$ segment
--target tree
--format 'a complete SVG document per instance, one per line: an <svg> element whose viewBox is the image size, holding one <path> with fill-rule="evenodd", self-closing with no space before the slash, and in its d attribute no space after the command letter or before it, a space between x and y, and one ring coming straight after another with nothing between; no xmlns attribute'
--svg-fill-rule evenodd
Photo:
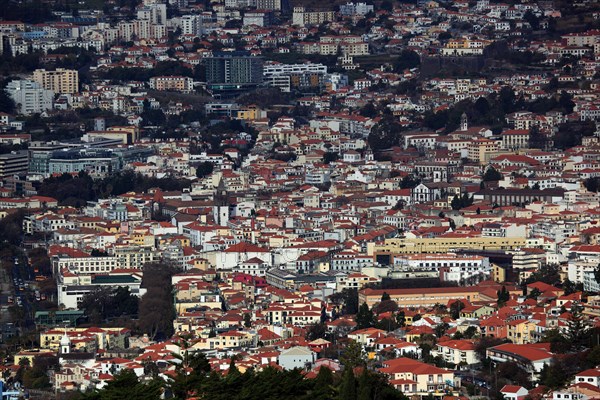
<svg viewBox="0 0 600 400"><path fill-rule="evenodd" d="M538 297L542 294L540 290L538 288L534 288L527 296L528 299L532 299L537 300Z"/></svg>
<svg viewBox="0 0 600 400"><path fill-rule="evenodd" d="M572 99L572 97L568 92L564 91L562 91L558 101L559 105L563 110L565 114L569 114L572 113L574 108L575 104Z"/></svg>
<svg viewBox="0 0 600 400"><path fill-rule="evenodd" d="M333 387L334 379L332 371L328 367L321 366L316 377L314 381L314 389L311 397L318 400L328 400L334 397L335 393Z"/></svg>
<svg viewBox="0 0 600 400"><path fill-rule="evenodd" d="M386 292L384 290L384 292L381 297L381 302L391 300L391 299L390 295Z"/></svg>
<svg viewBox="0 0 600 400"><path fill-rule="evenodd" d="M419 54L412 50L404 49L401 53L396 59L393 66L394 67L394 71L398 73L402 72L406 69L410 69L418 67L421 63Z"/></svg>
<svg viewBox="0 0 600 400"><path fill-rule="evenodd" d="M538 380L540 384L552 389L557 389L563 386L568 380L568 376L564 370L561 362L555 357L553 357L550 365L545 364L540 372L539 380Z"/></svg>
<svg viewBox="0 0 600 400"><path fill-rule="evenodd" d="M349 340L341 355L340 360L344 366L345 369L352 369L359 366L364 366L366 363L363 354L363 350L361 344L353 340Z"/></svg>
<svg viewBox="0 0 600 400"><path fill-rule="evenodd" d="M398 308L398 306L396 302L392 300L385 300L378 303L375 308L376 309L375 311L377 315L387 312L395 312Z"/></svg>
<svg viewBox="0 0 600 400"><path fill-rule="evenodd" d="M565 353L571 350L571 344L566 337L562 335L558 329L550 329L545 332L541 342L550 343L550 349L552 353Z"/></svg>
<svg viewBox="0 0 600 400"><path fill-rule="evenodd" d="M531 10L527 10L523 16L524 20L529 23L533 30L538 30L539 28L539 19Z"/></svg>
<svg viewBox="0 0 600 400"><path fill-rule="evenodd" d="M403 189L411 189L419 185L421 181L420 179L415 177L411 175L407 175L402 178L402 179L400 183L400 187Z"/></svg>
<svg viewBox="0 0 600 400"><path fill-rule="evenodd" d="M317 324L312 324L309 328L306 335L306 339L310 341L312 341L318 339L324 338L327 332L326 324L322 323L315 323Z"/></svg>
<svg viewBox="0 0 600 400"><path fill-rule="evenodd" d="M141 113L142 123L143 126L162 126L166 121L166 117L163 111L159 109L149 109L145 110Z"/></svg>
<svg viewBox="0 0 600 400"><path fill-rule="evenodd" d="M487 358L486 352L488 348L503 344L505 340L497 338L488 336L484 336L479 339L475 347L475 351L481 360L483 360Z"/></svg>
<svg viewBox="0 0 600 400"><path fill-rule="evenodd" d="M498 181L502 179L503 175L492 166L489 166L486 170L483 176L483 181L485 182L494 181Z"/></svg>
<svg viewBox="0 0 600 400"><path fill-rule="evenodd" d="M598 284L599 282L600 284L600 263L595 267L594 272L594 278Z"/></svg>
<svg viewBox="0 0 600 400"><path fill-rule="evenodd" d="M559 265L555 264L543 264L539 269L533 272L525 282L525 284L528 284L536 282L541 282L546 283L550 285L554 285L561 282L560 277L559 269Z"/></svg>
<svg viewBox="0 0 600 400"><path fill-rule="evenodd" d="M575 303L571 308L571 314L567 322L568 329L567 332L567 339L574 349L579 350L585 348L589 344L588 341L590 330L588 323L584 319L582 312L583 307Z"/></svg>
<svg viewBox="0 0 600 400"><path fill-rule="evenodd" d="M368 136L367 140L371 149L377 151L391 148L399 143L400 134L403 129L401 125L390 115L385 115L378 124L374 126Z"/></svg>
<svg viewBox="0 0 600 400"><path fill-rule="evenodd" d="M10 114L14 113L16 107L15 103L5 90L0 90L0 112L2 112Z"/></svg>
<svg viewBox="0 0 600 400"><path fill-rule="evenodd" d="M244 319L244 326L247 328L251 327L251 317L249 313L245 313L243 317Z"/></svg>
<svg viewBox="0 0 600 400"><path fill-rule="evenodd" d="M336 161L339 159L339 154L338 152L334 152L328 151L324 153L323 158L323 163L326 164L326 165Z"/></svg>
<svg viewBox="0 0 600 400"><path fill-rule="evenodd" d="M337 306L342 308L343 311L342 314L357 314L359 306L358 303L358 293L357 289L349 289L345 288L340 292L334 294L329 297L330 301Z"/></svg>
<svg viewBox="0 0 600 400"><path fill-rule="evenodd" d="M175 271L174 268L167 264L157 263L152 263L144 265L144 274L142 282L142 287L146 288L146 294L141 298L139 306L139 322L140 328L152 338L161 337L168 337L172 335L173 329L173 321L175 317L175 311L173 305L171 278Z"/></svg>
<svg viewBox="0 0 600 400"><path fill-rule="evenodd" d="M209 162L210 161L205 161L197 166L196 169L196 176L199 178L203 178L213 173L214 167L213 163Z"/></svg>
<svg viewBox="0 0 600 400"><path fill-rule="evenodd" d="M160 400L162 392L161 387L161 381L157 380L153 380L146 384L139 381L134 371L129 369L124 369L123 371L114 376L113 380L108 382L105 388L93 392L82 396L83 399L96 400L126 399L135 400Z"/></svg>
<svg viewBox="0 0 600 400"><path fill-rule="evenodd" d="M363 303L359 308L355 318L355 322L357 323L357 329L363 329L371 327L375 324L375 317L373 311L368 307L367 303Z"/></svg>
<svg viewBox="0 0 600 400"><path fill-rule="evenodd" d="M404 327L406 322L405 316L405 312L404 310L400 310L397 314L396 316L396 320L398 324L400 327Z"/></svg>
<svg viewBox="0 0 600 400"><path fill-rule="evenodd" d="M342 378L340 385L340 389L338 398L341 400L357 400L357 382L352 368L345 368L343 373Z"/></svg>
<svg viewBox="0 0 600 400"><path fill-rule="evenodd" d="M465 304L462 301L458 300L454 302L453 302L450 307L450 311L451 317L455 320L459 318L460 316L460 311L465 308Z"/></svg>
<svg viewBox="0 0 600 400"><path fill-rule="evenodd" d="M510 295L505 286L502 286L501 291L500 289L497 293L498 297L497 303L499 307L501 307L510 299Z"/></svg>
<svg viewBox="0 0 600 400"><path fill-rule="evenodd" d="M535 125L530 128L529 134L528 143L529 148L535 149L539 149L544 150L546 147L547 139L545 134L541 133L538 126Z"/></svg>

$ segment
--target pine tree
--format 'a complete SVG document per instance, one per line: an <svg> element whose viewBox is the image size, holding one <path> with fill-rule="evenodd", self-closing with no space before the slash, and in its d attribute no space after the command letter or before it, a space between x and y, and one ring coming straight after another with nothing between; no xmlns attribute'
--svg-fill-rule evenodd
<svg viewBox="0 0 600 400"><path fill-rule="evenodd" d="M340 385L340 390L338 396L339 400L357 400L357 384L356 379L354 375L353 368L346 367L344 371Z"/></svg>
<svg viewBox="0 0 600 400"><path fill-rule="evenodd" d="M347 345L341 357L341 361L345 369L351 369L358 366L363 366L366 364L365 360L363 356L363 352L362 345L354 340L350 340Z"/></svg>
<svg viewBox="0 0 600 400"><path fill-rule="evenodd" d="M568 328L567 334L567 338L572 345L574 349L580 349L586 347L589 336L589 326L583 318L581 311L582 307L578 305L573 305L571 310L571 314L567 322Z"/></svg>
<svg viewBox="0 0 600 400"><path fill-rule="evenodd" d="M319 368L319 371L314 381L314 390L312 396L315 400L328 400L332 398L334 393L332 385L333 385L333 372L328 368L323 366Z"/></svg>
<svg viewBox="0 0 600 400"><path fill-rule="evenodd" d="M365 368L359 377L358 381L357 400L372 400L373 398L372 381L367 370Z"/></svg>
<svg viewBox="0 0 600 400"><path fill-rule="evenodd" d="M365 302L359 308L355 318L355 322L357 323L357 329L363 329L371 327L376 323L375 318L373 312Z"/></svg>

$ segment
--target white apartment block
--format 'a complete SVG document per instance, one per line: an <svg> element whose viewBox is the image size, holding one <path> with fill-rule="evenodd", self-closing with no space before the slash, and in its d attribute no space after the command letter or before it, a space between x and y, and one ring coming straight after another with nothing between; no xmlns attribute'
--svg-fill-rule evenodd
<svg viewBox="0 0 600 400"><path fill-rule="evenodd" d="M200 36L203 32L203 28L202 17L199 15L185 15L180 18L180 25L182 32L182 34L187 35Z"/></svg>
<svg viewBox="0 0 600 400"><path fill-rule="evenodd" d="M402 257L396 257L394 260L394 269L397 271L413 271L438 272L441 280L460 283L470 278L476 278L488 276L491 270L491 266L488 258L479 256L463 256L453 253L421 254L409 255Z"/></svg>
<svg viewBox="0 0 600 400"><path fill-rule="evenodd" d="M8 83L5 90L16 104L20 114L27 115L44 112L53 108L54 92L43 88L41 84L37 82L28 80L15 80Z"/></svg>
<svg viewBox="0 0 600 400"><path fill-rule="evenodd" d="M327 73L327 66L322 64L309 63L297 64L285 64L274 62L265 63L263 67L263 73L264 77L268 77L276 75L287 75L295 73L302 73L306 72L319 73Z"/></svg>
<svg viewBox="0 0 600 400"><path fill-rule="evenodd" d="M54 256L52 260L53 273L56 274L66 269L71 273L77 275L82 274L103 273L107 273L115 269L120 268L118 258L113 256L99 257L91 257L93 256L82 257Z"/></svg>
<svg viewBox="0 0 600 400"><path fill-rule="evenodd" d="M364 15L374 11L374 5L369 5L365 3L351 3L349 2L344 5L340 5L340 14L348 16L355 15Z"/></svg>

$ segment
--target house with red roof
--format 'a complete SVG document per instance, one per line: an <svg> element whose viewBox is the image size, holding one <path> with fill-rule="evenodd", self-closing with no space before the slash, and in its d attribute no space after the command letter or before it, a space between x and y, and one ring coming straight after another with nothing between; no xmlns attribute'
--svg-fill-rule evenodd
<svg viewBox="0 0 600 400"><path fill-rule="evenodd" d="M576 374L573 380L573 384L581 383L585 383L590 384L600 389L600 368L594 368L592 369L588 369L580 372Z"/></svg>
<svg viewBox="0 0 600 400"><path fill-rule="evenodd" d="M443 358L447 362L458 366L476 364L480 362L480 359L475 350L476 347L474 341L469 339L463 339L459 340L448 340L437 343L434 353Z"/></svg>
<svg viewBox="0 0 600 400"><path fill-rule="evenodd" d="M388 376L390 384L408 396L420 395L425 396L430 393L439 391L442 392L447 390L452 392L454 387L460 387L460 379L455 377L453 371L440 368L409 358L398 358L382 362L384 367L379 369L380 372Z"/></svg>
<svg viewBox="0 0 600 400"><path fill-rule="evenodd" d="M529 394L528 390L521 386L515 385L504 385L500 391L506 400L523 400Z"/></svg>

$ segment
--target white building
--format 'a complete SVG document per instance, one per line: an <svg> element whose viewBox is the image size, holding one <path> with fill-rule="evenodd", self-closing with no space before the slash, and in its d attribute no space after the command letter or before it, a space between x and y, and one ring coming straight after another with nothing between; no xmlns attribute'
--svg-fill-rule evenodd
<svg viewBox="0 0 600 400"><path fill-rule="evenodd" d="M480 361L475 349L475 345L472 341L464 340L449 340L438 343L434 353L438 356L442 357L446 362L457 365L462 364L466 364L470 365L479 363Z"/></svg>
<svg viewBox="0 0 600 400"><path fill-rule="evenodd" d="M310 350L309 348L300 346L295 346L297 347L292 347L281 352L279 356L279 365L283 368L287 370L297 368L304 369L308 366L312 366L316 359L316 353Z"/></svg>
<svg viewBox="0 0 600 400"><path fill-rule="evenodd" d="M27 115L44 112L53 108L54 91L44 89L41 84L34 81L26 80L15 80L8 83L5 90L15 103L16 104L20 114Z"/></svg>
<svg viewBox="0 0 600 400"><path fill-rule="evenodd" d="M489 258L475 255L471 256L462 256L452 253L440 254L421 254L409 255L402 257L396 257L394 261L394 269L400 271L419 271L438 272L441 279L445 281L461 283L471 278L482 279L490 275L491 269Z"/></svg>
<svg viewBox="0 0 600 400"><path fill-rule="evenodd" d="M350 2L344 5L340 5L340 14L345 16L360 15L365 15L369 13L374 11L374 5L369 5L365 3L350 3Z"/></svg>
<svg viewBox="0 0 600 400"><path fill-rule="evenodd" d="M141 297L146 293L146 289L141 287L142 277L142 272L137 273L122 273L90 275L75 275L70 273L60 274L57 282L58 304L67 309L77 309L84 296L101 287L109 287L111 288L124 287L128 288L131 294Z"/></svg>
<svg viewBox="0 0 600 400"><path fill-rule="evenodd" d="M185 15L180 18L180 25L183 35L201 36L203 32L203 28L202 17L199 15Z"/></svg>

